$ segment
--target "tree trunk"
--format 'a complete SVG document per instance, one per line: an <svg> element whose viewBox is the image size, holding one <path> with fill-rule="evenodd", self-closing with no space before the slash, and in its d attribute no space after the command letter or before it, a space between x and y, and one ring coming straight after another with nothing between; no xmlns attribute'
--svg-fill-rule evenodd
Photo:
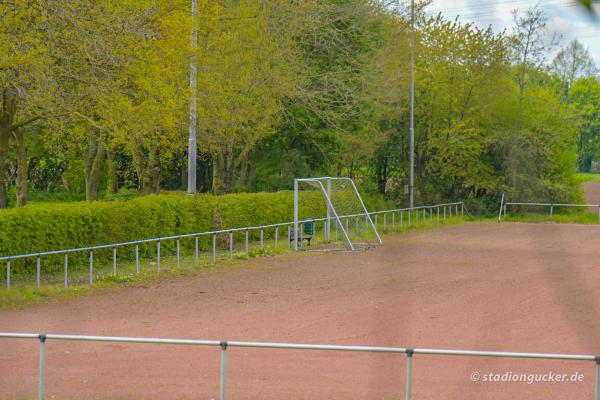
<svg viewBox="0 0 600 400"><path fill-rule="evenodd" d="M105 156L105 150L98 133L93 129L90 133L88 141L88 151L85 162L86 196L86 201L94 201L98 200L98 187L100 176L101 166Z"/></svg>
<svg viewBox="0 0 600 400"><path fill-rule="evenodd" d="M7 90L2 90L2 107L0 110L0 208L8 208L8 196L6 184L7 184L9 161L9 140L12 132L12 128L16 113L16 102L13 97Z"/></svg>
<svg viewBox="0 0 600 400"><path fill-rule="evenodd" d="M225 166L224 173L223 185L224 193L232 193L234 185L234 169L233 148L233 144L228 144L225 149L224 160L225 161L224 166Z"/></svg>
<svg viewBox="0 0 600 400"><path fill-rule="evenodd" d="M160 159L160 152L159 148L150 149L148 157L145 168L143 168L143 174L140 178L141 186L141 193L145 195L154 193L155 194L159 194L160 190L160 174L161 170Z"/></svg>
<svg viewBox="0 0 600 400"><path fill-rule="evenodd" d="M8 129L0 125L0 208L8 208L8 196L6 184L7 176L7 172L9 161L9 154L8 150L9 144L9 138Z"/></svg>
<svg viewBox="0 0 600 400"><path fill-rule="evenodd" d="M212 190L213 194L217 195L221 193L222 187L222 177L223 165L222 156L220 153L213 157L213 166L212 170L213 174L212 179Z"/></svg>
<svg viewBox="0 0 600 400"><path fill-rule="evenodd" d="M182 190L186 190L187 188L188 174L188 166L187 162L183 161L185 162L181 162L180 169L180 189ZM187 160L185 153L181 152L183 153L178 154L178 159L181 160Z"/></svg>
<svg viewBox="0 0 600 400"><path fill-rule="evenodd" d="M107 156L106 160L107 166L107 183L106 196L110 197L115 194L118 190L118 180L116 164L115 155L115 150L110 148L107 152Z"/></svg>
<svg viewBox="0 0 600 400"><path fill-rule="evenodd" d="M233 154L233 144L228 142L214 159L213 166L213 194L218 195L233 192L234 163Z"/></svg>
<svg viewBox="0 0 600 400"><path fill-rule="evenodd" d="M16 142L17 162L16 196L17 207L23 207L27 204L28 190L28 167L27 150L25 144L25 137L24 128L21 127L16 130L15 135Z"/></svg>

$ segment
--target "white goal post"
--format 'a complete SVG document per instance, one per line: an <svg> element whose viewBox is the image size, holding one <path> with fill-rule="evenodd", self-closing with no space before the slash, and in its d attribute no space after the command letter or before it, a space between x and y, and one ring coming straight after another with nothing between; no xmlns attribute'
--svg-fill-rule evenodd
<svg viewBox="0 0 600 400"><path fill-rule="evenodd" d="M346 249L351 251L381 245L382 241L375 225L352 179L336 177L299 178L294 180L294 219L292 240L294 244L294 249L298 250L302 245L303 239L307 239L307 245L310 246L311 239L317 236L317 225L322 225L322 241L328 244L325 249L335 249L335 245L341 245Z"/></svg>

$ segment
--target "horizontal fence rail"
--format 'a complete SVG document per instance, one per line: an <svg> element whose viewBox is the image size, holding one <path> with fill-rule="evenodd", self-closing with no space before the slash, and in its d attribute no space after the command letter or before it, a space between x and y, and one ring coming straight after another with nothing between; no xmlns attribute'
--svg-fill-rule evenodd
<svg viewBox="0 0 600 400"><path fill-rule="evenodd" d="M503 194L501 202L498 221L500 221L504 218L506 218L508 206L543 207L548 209L551 216L555 215L554 214L555 207L585 208L596 208L598 215L598 223L600 223L600 204L588 204L566 203L554 203L532 202L505 202Z"/></svg>
<svg viewBox="0 0 600 400"><path fill-rule="evenodd" d="M155 261L157 273L161 271L161 244L170 241L176 241L176 261L178 268L180 264L180 240L185 239L195 239L194 252L196 264L199 259L199 237L212 237L212 263L217 262L217 237L226 236L229 258L233 257L234 243L234 234L245 233L245 247L246 257L249 253L249 234L256 231L260 232L260 246L264 247L264 236L265 230L272 229L274 233L274 242L277 247L282 234L281 227L288 232L283 232L284 240L287 235L287 248L290 249L294 235L292 231L295 222L283 222L271 224L207 231L122 242L67 249L37 252L4 256L0 256L0 262L6 262L6 289L11 289L11 276L14 272L10 261L25 259L36 259L36 285L39 289L41 282L41 264L42 257L63 255L64 287L68 287L69 271L69 255L76 253L87 253L89 268L89 285L93 284L95 277L94 267L95 263L94 252L101 250L112 249L112 274L117 276L118 262L118 249L127 246L134 247L135 261L135 273L140 274L140 245L151 243L155 244ZM375 225L379 225L378 216L382 216L384 231L390 219L393 229L397 225L403 227L404 225L411 226L427 220L431 221L445 219L449 216L464 216L465 209L464 202L453 202L449 203L367 212L370 216L374 217ZM367 215L366 213L339 216L340 220L346 220ZM327 217L301 220L300 224L307 222L325 222ZM407 219L406 223L403 218L406 213ZM396 216L401 220L396 224Z"/></svg>
<svg viewBox="0 0 600 400"><path fill-rule="evenodd" d="M225 400L226 386L226 362L228 349L236 347L245 348L303 350L345 352L382 353L405 354L407 367L406 376L405 399L412 400L413 371L412 362L415 355L471 357L530 359L594 362L596 366L595 381L595 399L600 400L600 356L568 354L481 351L420 348L396 347L382 347L343 345L309 344L266 342L211 340L177 339L100 336L92 336L56 334L12 333L0 333L0 339L27 339L39 341L38 399L45 400L45 352L46 342L53 341L117 342L124 343L198 346L219 347L221 352L220 377L220 400Z"/></svg>

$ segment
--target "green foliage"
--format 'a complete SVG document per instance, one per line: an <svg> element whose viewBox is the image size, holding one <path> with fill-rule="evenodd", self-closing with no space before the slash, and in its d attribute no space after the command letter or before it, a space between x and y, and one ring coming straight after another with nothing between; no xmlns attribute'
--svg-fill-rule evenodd
<svg viewBox="0 0 600 400"><path fill-rule="evenodd" d="M530 222L539 223L544 222L567 223L592 224L598 224L599 220L598 213L578 211L576 212L568 212L558 213L553 215L536 213L530 213L508 214L504 220L511 222Z"/></svg>
<svg viewBox="0 0 600 400"><path fill-rule="evenodd" d="M193 196L166 195L141 197L126 201L32 205L24 208L0 211L0 247L2 255L9 255L113 243L220 229L261 225L291 221L293 217L293 194L289 192L272 193L236 194L220 196L201 194ZM173 254L175 242L169 241L160 246L164 255ZM85 262L87 254L72 254L69 261L74 264ZM133 258L133 248L119 249L119 258ZM142 255L151 255L155 250L153 245L140 245ZM110 250L95 253L95 259L106 260L112 255ZM307 205L315 210L324 207L319 196L314 196L314 203ZM14 260L14 267L21 265L31 269L33 263ZM193 240L184 240L181 245L192 248ZM207 249L211 238L204 238L201 245ZM61 266L59 258L52 264Z"/></svg>
<svg viewBox="0 0 600 400"><path fill-rule="evenodd" d="M595 78L582 78L574 82L569 91L569 100L575 107L581 119L581 126L578 137L578 164L580 172L590 172L592 167L592 161L600 159L600 82Z"/></svg>
<svg viewBox="0 0 600 400"><path fill-rule="evenodd" d="M199 189L204 192L221 193L290 189L294 178L308 176L351 176L365 191L381 194L397 204L407 204L404 188L408 181L410 25L406 3L394 5L368 0L243 0L232 2L199 0L196 18L191 18L189 1L125 0L56 0L49 4L39 0L0 2L7 33L0 41L0 208L8 205L7 197L15 198L13 186L22 191L28 179L31 201L47 201L39 192L74 193L89 200L106 199L124 200L146 194L185 189L190 99L197 99ZM515 16L515 28L502 33L424 13L418 5L416 19L416 202L469 199L483 207L496 205L501 192L522 200L574 201L579 196L574 165L587 172L600 157L600 87L588 51L575 41L559 52L552 64L545 60L551 49L543 8L535 6ZM196 65L197 88L190 87L191 65ZM28 177L15 173L23 163L23 145ZM16 127L23 128L25 139L17 145ZM253 204L238 213L251 220ZM197 32L197 46L190 45L192 31Z"/></svg>
<svg viewBox="0 0 600 400"><path fill-rule="evenodd" d="M579 173L576 178L579 183L586 182L600 182L600 174L584 173Z"/></svg>

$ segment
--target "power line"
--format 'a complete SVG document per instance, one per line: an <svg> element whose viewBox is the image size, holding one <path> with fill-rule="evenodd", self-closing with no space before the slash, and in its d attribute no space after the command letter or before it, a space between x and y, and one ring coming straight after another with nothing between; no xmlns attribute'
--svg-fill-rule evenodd
<svg viewBox="0 0 600 400"><path fill-rule="evenodd" d="M491 11L495 9L498 5L516 5L531 6L533 2L525 0L508 0L500 2L496 1L488 3L481 3L476 5L455 7L445 8L440 8L437 10L450 12L457 11L476 11L480 10L487 11ZM541 2L533 3L543 7L550 5L554 6L559 5L569 5L562 1L555 1L553 2L549 2L543 3Z"/></svg>
<svg viewBox="0 0 600 400"><path fill-rule="evenodd" d="M462 18L476 18L489 17L497 15L497 9L498 5L505 5L512 4L517 5L528 6L532 3L519 0L514 2L506 2L486 5L483 7L474 6L466 8L448 8L450 9L439 8L431 11L435 12L439 12L443 14L455 14ZM573 9L578 8L581 6L572 3L566 4L558 2L558 3L539 4L542 11L566 9ZM459 11L464 10L464 14Z"/></svg>

